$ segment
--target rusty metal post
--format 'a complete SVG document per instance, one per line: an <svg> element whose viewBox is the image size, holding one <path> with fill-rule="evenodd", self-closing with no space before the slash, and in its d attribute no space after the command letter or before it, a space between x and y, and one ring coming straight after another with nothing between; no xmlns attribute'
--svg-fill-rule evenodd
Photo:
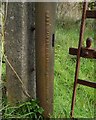
<svg viewBox="0 0 96 120"><path fill-rule="evenodd" d="M77 59L76 66L75 77L73 89L73 94L72 99L71 110L70 117L73 118L74 111L74 107L76 98L76 92L78 80L79 71L80 65L80 53L82 45L84 32L85 26L85 24L86 12L88 4L89 3L85 2L83 4L83 12L82 10L83 14L82 12L82 18L80 31L79 42L78 46Z"/></svg>
<svg viewBox="0 0 96 120"><path fill-rule="evenodd" d="M56 3L36 3L36 34L36 41L35 45L36 49L36 84L37 90L36 88L37 94L37 98L38 98L40 102L40 106L43 107L44 111L44 116L45 118L49 117L50 114L52 114L53 108L53 94L54 76L54 30L55 24L54 26L55 20L55 11Z"/></svg>

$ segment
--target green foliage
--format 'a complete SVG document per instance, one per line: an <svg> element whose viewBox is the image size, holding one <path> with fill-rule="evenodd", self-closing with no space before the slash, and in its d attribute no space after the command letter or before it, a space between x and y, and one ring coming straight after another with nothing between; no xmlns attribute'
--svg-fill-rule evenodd
<svg viewBox="0 0 96 120"><path fill-rule="evenodd" d="M2 91L4 93L2 93L3 95L2 100L3 108L1 109L0 110L1 111L3 112L3 118L6 119L10 120L14 118L16 119L18 118L22 119L25 118L29 118L38 120L42 120L43 118L43 110L38 104L40 103L36 100L30 100L22 103L18 103L15 107L13 107L7 103L7 99L6 95L5 91L6 93L6 66L4 62L2 65L2 89L3 87Z"/></svg>
<svg viewBox="0 0 96 120"><path fill-rule="evenodd" d="M43 119L43 114L42 116L43 110L41 107L40 108L37 101L35 100L31 100L29 101L25 101L27 102L17 104L17 106L13 107L9 105L6 106L2 109L3 113L3 117L4 119L8 119L12 120L10 119L15 118L16 119L17 118L21 118L19 119L23 118L27 118L39 120Z"/></svg>
<svg viewBox="0 0 96 120"><path fill-rule="evenodd" d="M88 6L90 9L94 9L95 5L96 7L96 2L90 2Z"/></svg>
<svg viewBox="0 0 96 120"><path fill-rule="evenodd" d="M76 56L69 55L69 47L76 47L78 46L79 34L79 28L81 27L76 24L72 27L67 27L67 23L66 26L64 28L58 27L56 29L56 34L55 53L55 70L54 89L54 113L52 117L59 118L69 118L70 116L71 105L73 88L74 79L76 63ZM75 112L74 116L80 118L94 118L94 111L95 103L94 93L94 89L92 88L87 87L78 85L77 90L76 101L75 108ZM94 63L95 61L91 59L86 59L82 58L81 61L79 76L80 79L87 80L95 81L96 78L94 74ZM86 38L92 36L90 37L94 38L94 33L93 29L88 26L85 30L84 39L86 42ZM83 41L83 46L85 46L85 42L84 42ZM93 42L93 48L94 46L94 40ZM71 24L69 25L71 26Z"/></svg>

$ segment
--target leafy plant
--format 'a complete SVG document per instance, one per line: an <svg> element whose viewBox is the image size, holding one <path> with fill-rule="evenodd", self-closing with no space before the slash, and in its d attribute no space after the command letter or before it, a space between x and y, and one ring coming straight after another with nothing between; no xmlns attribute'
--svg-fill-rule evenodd
<svg viewBox="0 0 96 120"><path fill-rule="evenodd" d="M3 118L6 119L10 119L10 120L14 118L17 119L18 118L22 119L20 118L27 118L39 120L43 119L43 114L42 116L43 110L40 106L39 108L38 101L36 100L28 100L30 101L25 101L27 102L20 103L13 107L10 105L5 106L2 110L3 112Z"/></svg>

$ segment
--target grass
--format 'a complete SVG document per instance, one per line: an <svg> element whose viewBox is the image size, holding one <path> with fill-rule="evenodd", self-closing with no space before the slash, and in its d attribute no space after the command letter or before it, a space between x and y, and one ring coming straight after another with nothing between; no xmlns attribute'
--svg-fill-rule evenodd
<svg viewBox="0 0 96 120"><path fill-rule="evenodd" d="M72 98L73 86L75 70L76 62L76 56L69 55L69 47L76 47L78 46L79 34L79 30L80 26L76 25L74 25L70 27L69 26L64 28L58 27L56 28L55 55L55 69L54 88L54 115L52 115L56 118L69 118L70 116L71 102ZM80 85L78 85L77 89L76 100L74 116L78 118L94 118L94 107L96 103L94 102L96 102L94 98L94 89ZM79 74L79 78L87 80L87 79L93 81L96 79L94 74L94 60L81 58L81 62ZM87 27L85 31L84 38L85 41L86 39L86 38L91 36L92 38L94 35L94 33L90 27ZM85 45L85 42L83 42L83 45ZM93 45L94 47L94 44Z"/></svg>
<svg viewBox="0 0 96 120"><path fill-rule="evenodd" d="M17 103L17 105L12 107L9 103L8 104L7 98L5 94L3 94L2 101L2 108L0 108L0 112L1 110L3 114L2 117L4 119L8 119L12 120L13 118L18 119L20 119L27 118L25 119L29 118L39 120L43 120L43 111L44 111L42 107L39 106L39 102L38 100L34 100L34 99L19 103ZM6 84L6 67L4 62L2 65L2 82L3 80ZM4 88L4 84L2 84L3 89Z"/></svg>
<svg viewBox="0 0 96 120"><path fill-rule="evenodd" d="M16 118L14 119L18 118L22 119L23 118L31 118L32 120L35 119L39 120L43 120L43 115L42 117L43 109L42 108L38 106L38 101L34 100L29 100L23 103L20 103L13 107L9 105L8 104L4 110L3 114L3 118L10 119L11 120L12 118Z"/></svg>
<svg viewBox="0 0 96 120"><path fill-rule="evenodd" d="M69 118L70 116L70 112L72 96L73 86L75 70L76 62L76 56L69 55L69 47L76 47L78 46L79 34L79 26L75 25L72 25L70 28L70 24L69 26L63 28L59 27L56 28L55 55L55 61L54 84L54 110L53 117L56 118ZM96 103L95 102L94 93L94 89L87 87L78 85L76 99L75 112L74 116L78 118L94 118L94 107ZM93 81L95 80L94 69L94 60L87 59L83 59L82 57L81 62L80 70L79 74L79 78L84 79L92 80ZM87 28L84 36L84 40L86 40L86 38L90 36L93 37L94 35L92 29ZM4 64L3 63L2 77L3 81L5 78L5 71L6 69ZM11 114L13 110L14 112L14 110L12 107ZM85 42L82 44L85 45ZM11 115L10 112L9 115ZM24 114L27 115L27 114L28 113ZM93 45L94 47L94 44Z"/></svg>

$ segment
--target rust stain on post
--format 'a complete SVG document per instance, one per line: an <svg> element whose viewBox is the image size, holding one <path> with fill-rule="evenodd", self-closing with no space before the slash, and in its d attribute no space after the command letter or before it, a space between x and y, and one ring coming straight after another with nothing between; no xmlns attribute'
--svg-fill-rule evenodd
<svg viewBox="0 0 96 120"><path fill-rule="evenodd" d="M36 41L35 45L36 49L36 84L37 98L38 98L40 102L40 106L43 107L44 111L44 117L46 118L50 116L51 113L52 115L53 109L53 97L54 75L54 47L52 45L52 39L54 32L54 25L55 9L56 3L36 3L36 36Z"/></svg>

